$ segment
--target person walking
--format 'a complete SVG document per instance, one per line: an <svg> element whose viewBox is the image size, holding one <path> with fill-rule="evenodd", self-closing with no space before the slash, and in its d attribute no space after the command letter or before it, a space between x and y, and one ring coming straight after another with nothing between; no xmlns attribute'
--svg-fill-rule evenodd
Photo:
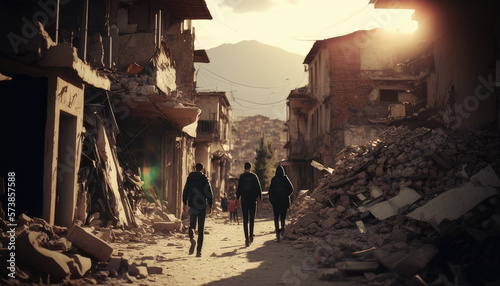
<svg viewBox="0 0 500 286"><path fill-rule="evenodd" d="M275 175L272 179L269 188L269 200L273 207L274 219L276 235L278 244L280 241L280 235L284 235L285 225L287 210L290 205L290 197L294 191L293 186L285 172L283 167L281 165L277 166ZM281 221L281 230L279 224Z"/></svg>
<svg viewBox="0 0 500 286"><path fill-rule="evenodd" d="M239 207L239 202L235 197L231 196L228 205L228 209L230 213L230 222L236 221L238 224L239 226L239 220L237 211Z"/></svg>
<svg viewBox="0 0 500 286"><path fill-rule="evenodd" d="M189 229L189 236L191 244L189 251L189 255L193 254L196 245L197 253L196 257L201 257L201 253L204 236L204 227L206 214L210 214L212 207L213 199L213 195L210 183L206 175L202 172L203 168L203 164L197 162L196 167L196 171L189 174L183 190L183 194L184 212L188 212L188 205L189 207L190 222ZM194 234L197 222L198 224L198 240L194 240Z"/></svg>
<svg viewBox="0 0 500 286"><path fill-rule="evenodd" d="M257 199L259 202L259 207L262 206L262 192L260 182L256 174L250 171L251 169L251 163L247 161L244 165L244 173L241 174L238 181L237 193L236 196L239 201L241 197L241 206L243 217L243 224L245 239L245 246L247 247L253 242L254 224L254 220L257 207Z"/></svg>

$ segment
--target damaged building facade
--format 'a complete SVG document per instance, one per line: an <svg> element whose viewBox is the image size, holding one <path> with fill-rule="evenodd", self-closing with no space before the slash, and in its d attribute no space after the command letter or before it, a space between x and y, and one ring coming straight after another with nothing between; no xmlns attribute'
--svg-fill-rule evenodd
<svg viewBox="0 0 500 286"><path fill-rule="evenodd" d="M206 172L209 176L214 196L216 202L227 193L228 189L229 179L228 174L231 167L231 158L230 150L232 150L232 125L233 119L232 110L225 92L197 92L195 102L202 110L198 123L197 136L195 139L196 161L201 163L205 166Z"/></svg>
<svg viewBox="0 0 500 286"><path fill-rule="evenodd" d="M16 212L43 218L50 224L69 226L76 220L86 221L90 214L100 212L102 223L135 227L134 209L136 201L143 196L180 218L182 211L181 191L186 178L195 165L194 141L201 109L194 104L194 63L204 51L194 51L194 30L191 26L191 20L212 19L205 1L111 1L72 1L27 3L12 1L2 1L2 18L11 25L3 25L2 36L10 40L2 43L0 57L1 93L7 95L3 111L3 122L14 122L6 131L13 138L2 153L10 165L3 164L2 174L12 171L18 173L19 187L30 200L20 200Z"/></svg>
<svg viewBox="0 0 500 286"><path fill-rule="evenodd" d="M370 1L376 8L413 9L420 28L411 36L400 35L392 40L383 40L389 33L377 31L360 31L347 35L316 42L305 60L310 74L309 85L292 91L288 97L289 119L287 126L289 134L288 163L300 191L291 208L291 221L286 232L294 247L315 246L314 262L329 267L319 279L365 285L495 285L499 283L498 260L500 168L499 101L499 21L495 14L499 5L491 1L466 2L448 1Z"/></svg>
<svg viewBox="0 0 500 286"><path fill-rule="evenodd" d="M387 123L388 119L401 118L415 109L426 105L426 86L423 79L428 75L431 67L426 65L417 73L408 73L398 65L413 56L425 44L416 41L412 35L389 32L379 29L368 31L358 31L347 35L324 40L316 41L304 61L309 70L309 85L291 91L288 98L289 120L287 125L289 134L288 159L291 166L292 178L312 178L307 182L295 182L302 189L310 189L317 180L324 175L320 170L314 170L310 165L312 159L328 167L335 165L334 157L344 146L363 144L378 137L383 128L379 123Z"/></svg>
<svg viewBox="0 0 500 286"><path fill-rule="evenodd" d="M297 178L295 184L302 189L313 189L317 181L324 176L323 168L336 168L335 156L344 148L351 145L362 145L377 138L387 126L413 123L459 130L498 122L498 88L496 83L498 62L498 22L493 15L486 12L479 22L471 24L463 20L470 11L490 11L487 7L493 4L485 0L476 5L444 1L439 5L429 1L372 1L376 8L416 9L414 17L419 23L419 29L411 35L378 29L354 32L347 35L316 41L304 61L309 73L309 85L291 91L288 98L288 116L287 129L289 138L287 163L290 167L291 178ZM312 168L311 161L319 162L319 168Z"/></svg>

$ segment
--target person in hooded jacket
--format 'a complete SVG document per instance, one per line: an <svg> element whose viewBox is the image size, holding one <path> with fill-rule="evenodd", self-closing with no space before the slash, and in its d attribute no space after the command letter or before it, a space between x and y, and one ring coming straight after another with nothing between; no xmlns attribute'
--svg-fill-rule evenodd
<svg viewBox="0 0 500 286"><path fill-rule="evenodd" d="M197 162L196 167L196 171L189 174L183 190L184 213L188 211L187 205L189 208L190 221L189 232L189 236L191 244L189 251L189 255L193 254L195 246L197 246L197 257L201 257L201 253L204 236L204 227L206 214L210 214L212 207L213 199L213 195L210 183L206 175L202 173L203 168L203 164ZM194 238L194 231L198 221L198 242Z"/></svg>
<svg viewBox="0 0 500 286"><path fill-rule="evenodd" d="M272 179L270 184L268 193L270 202L273 207L275 227L277 239L277 242L280 242L280 235L284 235L284 230L287 211L290 205L290 197L294 191L293 186L285 172L283 167L280 164L276 169L276 174ZM279 224L281 220L281 230Z"/></svg>

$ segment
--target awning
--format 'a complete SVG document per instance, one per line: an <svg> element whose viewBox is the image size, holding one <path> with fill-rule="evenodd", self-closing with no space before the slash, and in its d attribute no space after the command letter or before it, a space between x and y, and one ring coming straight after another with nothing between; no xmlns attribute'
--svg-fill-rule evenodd
<svg viewBox="0 0 500 286"><path fill-rule="evenodd" d="M209 63L210 61L206 52L207 51L202 49L200 50L194 50L194 62L201 63Z"/></svg>
<svg viewBox="0 0 500 286"><path fill-rule="evenodd" d="M151 120L158 119L168 122L175 127L193 137L196 137L196 132L199 115L202 110L195 106L187 106L174 100L167 100L159 95L158 97L150 96L148 97L129 97L125 99L117 104L121 108L127 108L129 112L127 116L129 117L123 120L142 120L147 119Z"/></svg>
<svg viewBox="0 0 500 286"><path fill-rule="evenodd" d="M186 19L201 20L203 19L211 21L212 17L205 1L203 0L171 0L167 1L163 1L161 5L165 6L170 15L175 19Z"/></svg>

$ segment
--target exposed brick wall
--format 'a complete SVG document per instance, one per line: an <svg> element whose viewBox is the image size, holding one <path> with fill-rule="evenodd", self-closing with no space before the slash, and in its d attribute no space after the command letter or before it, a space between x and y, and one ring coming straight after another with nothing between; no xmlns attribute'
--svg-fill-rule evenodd
<svg viewBox="0 0 500 286"><path fill-rule="evenodd" d="M360 76L360 48L350 38L345 41L333 44L328 47L330 56L330 65L331 91L330 95L331 117L331 127L336 128L344 126L350 116L356 116L348 111L348 107L360 111L362 106L368 103L368 95L372 88L372 81Z"/></svg>

